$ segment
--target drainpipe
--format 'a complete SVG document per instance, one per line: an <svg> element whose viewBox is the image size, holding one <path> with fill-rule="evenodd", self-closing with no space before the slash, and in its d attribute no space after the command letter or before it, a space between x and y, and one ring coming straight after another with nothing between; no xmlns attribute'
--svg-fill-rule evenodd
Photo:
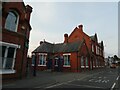
<svg viewBox="0 0 120 90"><path fill-rule="evenodd" d="M20 79L22 79L22 75L23 67L23 61L24 59L25 47L26 38L25 34L26 36L26 32L25 30L24 38L24 42L22 52L23 53L22 56L21 68L20 73ZM24 31L25 29L24 25L23 27L20 28Z"/></svg>

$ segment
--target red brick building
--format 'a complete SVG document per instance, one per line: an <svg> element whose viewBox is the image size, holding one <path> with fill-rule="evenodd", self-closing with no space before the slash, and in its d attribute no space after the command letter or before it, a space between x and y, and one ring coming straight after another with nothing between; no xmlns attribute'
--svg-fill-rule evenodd
<svg viewBox="0 0 120 90"><path fill-rule="evenodd" d="M95 68L103 67L104 65L104 50L103 41L100 43L98 43L97 36L97 34L93 35L95 36L89 36L85 33L83 31L83 25L80 25L74 29L72 33L68 36L68 34L64 34L64 42L59 44L54 44L46 42L47 41L40 42L40 46L37 47L32 53L32 64L34 67L35 63L35 59L36 61L36 65L38 70L42 70L51 69L54 71L64 71L81 72L83 70L91 70Z"/></svg>
<svg viewBox="0 0 120 90"><path fill-rule="evenodd" d="M24 2L21 0L21 2L2 2L2 18L1 16L2 24L2 40L0 40L0 49L2 49L2 55L0 56L1 60L2 66L0 69L0 74L2 74L2 79L4 80L12 78L19 78L25 76L26 69L27 55L29 44L29 36L31 28L30 21L30 16L32 11L32 7L28 5L25 6Z"/></svg>

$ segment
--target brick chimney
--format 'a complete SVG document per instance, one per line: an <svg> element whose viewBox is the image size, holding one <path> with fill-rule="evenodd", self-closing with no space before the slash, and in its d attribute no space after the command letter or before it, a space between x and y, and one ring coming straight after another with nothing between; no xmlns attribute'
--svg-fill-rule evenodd
<svg viewBox="0 0 120 90"><path fill-rule="evenodd" d="M40 41L40 46L43 42L44 41Z"/></svg>
<svg viewBox="0 0 120 90"><path fill-rule="evenodd" d="M64 43L68 43L68 34L64 34Z"/></svg>
<svg viewBox="0 0 120 90"><path fill-rule="evenodd" d="M28 5L26 7L26 12L25 16L26 20L30 21L30 16L32 11L32 7Z"/></svg>
<svg viewBox="0 0 120 90"><path fill-rule="evenodd" d="M83 25L82 24L78 26L79 29L83 31Z"/></svg>

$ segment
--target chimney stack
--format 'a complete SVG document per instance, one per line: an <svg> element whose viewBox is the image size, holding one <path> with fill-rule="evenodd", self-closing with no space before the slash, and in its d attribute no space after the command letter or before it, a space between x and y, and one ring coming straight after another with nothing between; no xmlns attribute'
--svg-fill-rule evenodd
<svg viewBox="0 0 120 90"><path fill-rule="evenodd" d="M79 29L83 31L83 25L82 24L78 26Z"/></svg>
<svg viewBox="0 0 120 90"><path fill-rule="evenodd" d="M26 20L30 21L31 11L32 13L32 7L28 5L26 7L26 12L25 16Z"/></svg>
<svg viewBox="0 0 120 90"><path fill-rule="evenodd" d="M44 41L40 41L40 46L43 42Z"/></svg>
<svg viewBox="0 0 120 90"><path fill-rule="evenodd" d="M68 43L68 34L64 34L64 43Z"/></svg>

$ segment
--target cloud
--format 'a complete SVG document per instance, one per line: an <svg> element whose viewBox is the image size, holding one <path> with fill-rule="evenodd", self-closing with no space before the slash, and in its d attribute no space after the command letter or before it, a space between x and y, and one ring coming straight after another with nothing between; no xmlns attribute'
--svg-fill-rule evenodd
<svg viewBox="0 0 120 90"><path fill-rule="evenodd" d="M49 22L50 23L54 17L56 12L54 3L45 2L41 2L37 3L38 2L31 2L33 3L29 3L32 5L33 9L33 14L32 15L35 20L36 18L36 21L37 23L39 18L39 24L42 24L40 23L44 24Z"/></svg>

